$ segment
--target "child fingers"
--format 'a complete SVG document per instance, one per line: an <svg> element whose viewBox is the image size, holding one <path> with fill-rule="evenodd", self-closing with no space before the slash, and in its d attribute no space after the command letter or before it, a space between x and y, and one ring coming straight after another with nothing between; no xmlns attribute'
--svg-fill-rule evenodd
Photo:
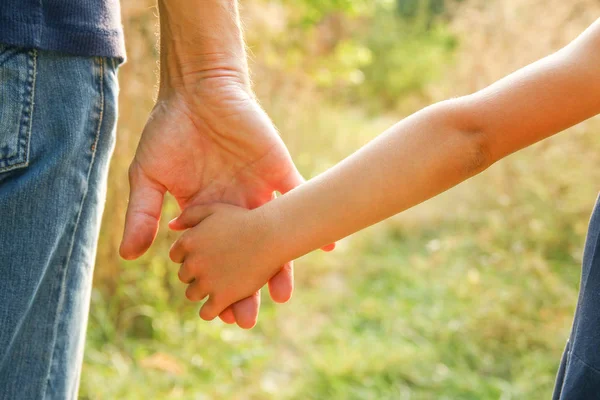
<svg viewBox="0 0 600 400"><path fill-rule="evenodd" d="M172 245L169 251L169 258L174 262L180 264L184 263L185 258L191 250L197 247L197 241L192 238L189 231L181 235Z"/></svg>
<svg viewBox="0 0 600 400"><path fill-rule="evenodd" d="M186 284L190 284L195 280L195 276L192 270L188 265L184 263L180 267L178 271L178 278L181 282Z"/></svg>
<svg viewBox="0 0 600 400"><path fill-rule="evenodd" d="M208 294L208 293L202 280L195 280L190 284L186 290L185 295L187 299L193 302L197 302L203 300Z"/></svg>
<svg viewBox="0 0 600 400"><path fill-rule="evenodd" d="M169 222L169 228L173 230L184 230L192 227L198 224L211 215L215 212L215 205L200 205L196 206L191 206L183 210L179 217L177 217Z"/></svg>
<svg viewBox="0 0 600 400"><path fill-rule="evenodd" d="M169 252L169 258L175 263L182 264L184 261L186 252L184 250L181 242L182 236L176 241L172 244L170 249Z"/></svg>
<svg viewBox="0 0 600 400"><path fill-rule="evenodd" d="M206 321L211 321L215 318L222 312L224 308L220 306L214 295L211 295L207 301L203 305L199 313L201 318Z"/></svg>

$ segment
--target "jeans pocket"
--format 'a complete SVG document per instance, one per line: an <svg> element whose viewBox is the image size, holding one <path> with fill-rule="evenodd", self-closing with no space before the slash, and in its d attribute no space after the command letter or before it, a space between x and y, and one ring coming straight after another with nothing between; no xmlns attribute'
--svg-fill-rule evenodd
<svg viewBox="0 0 600 400"><path fill-rule="evenodd" d="M28 166L34 96L37 59L37 53L35 49L26 49L0 44L0 173Z"/></svg>

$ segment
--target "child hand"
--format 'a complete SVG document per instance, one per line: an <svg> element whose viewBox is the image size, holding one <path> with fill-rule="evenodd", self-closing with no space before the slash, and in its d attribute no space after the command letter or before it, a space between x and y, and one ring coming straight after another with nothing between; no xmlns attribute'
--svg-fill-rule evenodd
<svg viewBox="0 0 600 400"><path fill-rule="evenodd" d="M224 204L209 205L189 207L176 219L169 224L171 229L182 230L190 228L172 246L169 254L172 261L182 264L178 274L180 281L189 284L185 296L192 301L199 301L209 296L200 311L200 317L205 320L212 320L230 305L255 293L280 269L283 262L274 255L272 226L262 215L260 209L251 210Z"/></svg>

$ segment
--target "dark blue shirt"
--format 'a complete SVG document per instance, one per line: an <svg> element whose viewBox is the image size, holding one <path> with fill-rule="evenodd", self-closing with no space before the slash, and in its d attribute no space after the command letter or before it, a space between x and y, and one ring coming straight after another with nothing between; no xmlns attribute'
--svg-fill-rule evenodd
<svg viewBox="0 0 600 400"><path fill-rule="evenodd" d="M119 0L0 0L0 43L30 48L56 51L85 56L99 56L114 57L125 59L125 50L123 34L121 23Z"/></svg>

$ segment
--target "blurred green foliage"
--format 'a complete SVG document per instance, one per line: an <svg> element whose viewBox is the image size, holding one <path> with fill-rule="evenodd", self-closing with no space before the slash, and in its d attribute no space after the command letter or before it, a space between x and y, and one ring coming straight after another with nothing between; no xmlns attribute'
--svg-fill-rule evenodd
<svg viewBox="0 0 600 400"><path fill-rule="evenodd" d="M378 9L374 17L374 23L368 25L368 30L364 36L362 45L369 49L372 55L368 62L360 67L364 77L362 84L356 87L357 98L362 99L368 98L370 106L378 105L384 109L396 107L407 95L416 94L421 94L425 86L436 80L441 69L447 68L457 44L457 40L448 30L443 22L433 23L430 19L432 14L427 13L427 19L400 19L397 14L391 13L384 9Z"/></svg>
<svg viewBox="0 0 600 400"><path fill-rule="evenodd" d="M357 16L367 14L380 3L386 3L389 1L383 0L375 0L371 1L367 0L303 0L299 1L291 0L280 0L286 5L294 7L297 16L299 17L297 21L306 27L310 27L318 23L332 13L344 13L349 16Z"/></svg>
<svg viewBox="0 0 600 400"><path fill-rule="evenodd" d="M288 68L295 67L301 70L320 87L330 102L346 104L361 103L374 112L401 108L403 100L410 95L422 95L426 85L431 84L451 61L453 53L458 44L457 38L446 28L451 15L445 12L444 0L401 0L397 1L385 0L366 1L358 0L338 0L318 1L283 1L289 7L291 18L285 34L275 40L276 54L271 54L271 59L276 58ZM320 47L315 51L315 42L320 42ZM305 61L310 57L310 65Z"/></svg>

